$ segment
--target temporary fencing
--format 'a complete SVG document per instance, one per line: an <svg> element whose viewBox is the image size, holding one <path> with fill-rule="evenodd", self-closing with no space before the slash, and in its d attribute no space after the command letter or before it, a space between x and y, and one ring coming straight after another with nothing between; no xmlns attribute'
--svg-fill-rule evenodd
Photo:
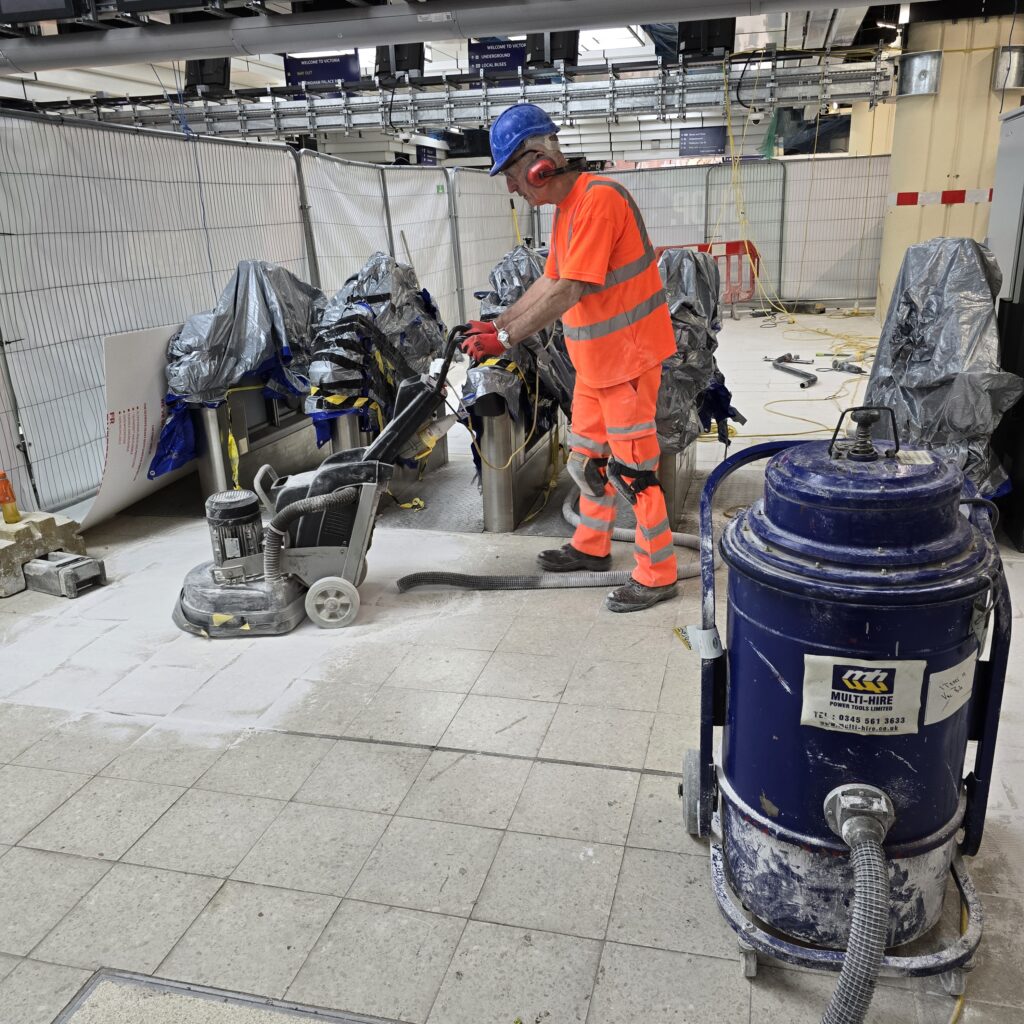
<svg viewBox="0 0 1024 1024"><path fill-rule="evenodd" d="M368 165L276 144L256 144L58 119L35 113L3 112L0 119L0 456L24 507L60 510L95 494L102 476L105 450L104 336L175 323L212 306L240 259L276 262L331 294L377 250L411 263L449 326L478 314L474 292L486 289L489 270L522 237L546 244L551 216L510 198L503 180L477 170ZM888 157L750 163L613 172L634 195L656 246L747 240L760 252L760 277L780 297L869 300L874 296L888 171Z"/></svg>

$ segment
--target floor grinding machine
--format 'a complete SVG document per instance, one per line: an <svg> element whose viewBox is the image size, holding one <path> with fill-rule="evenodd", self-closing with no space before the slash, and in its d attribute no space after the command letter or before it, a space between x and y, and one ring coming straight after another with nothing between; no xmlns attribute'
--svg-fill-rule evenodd
<svg viewBox="0 0 1024 1024"><path fill-rule="evenodd" d="M349 625L359 613L359 594L379 504L400 459L415 459L429 453L422 448L438 439L429 429L445 404L448 372L457 347L467 328L459 325L449 333L437 372L408 378L399 384L393 416L370 446L329 455L317 469L278 478L269 465L261 468L254 482L255 491L235 490L212 495L205 504L214 558L189 571L173 613L173 621L186 632L211 637L278 635L290 632L306 617L324 629ZM272 516L264 529L261 506Z"/></svg>
<svg viewBox="0 0 1024 1024"><path fill-rule="evenodd" d="M688 631L691 644L702 656L700 749L686 752L682 790L686 826L693 835L711 836L711 879L720 909L738 936L746 975L754 976L759 955L801 966L842 972L824 1022L863 1022L879 974L918 977L940 975L947 991L958 995L982 933L982 907L961 857L976 854L982 836L1010 638L1010 600L993 531L993 506L977 496L958 470L926 450L900 450L892 410L859 406L851 412L857 437L838 439L845 412L830 443L785 441L758 445L729 458L710 475L701 497L702 626ZM764 496L727 525L719 549L729 568L727 645L724 650L716 628L711 506L716 489L735 469L769 456ZM898 948L929 934L939 920L950 875L961 898L962 933L939 949L906 956ZM891 443L871 440L881 416L891 417ZM724 726L718 763L714 750L714 726ZM969 774L964 775L969 743L975 743Z"/></svg>

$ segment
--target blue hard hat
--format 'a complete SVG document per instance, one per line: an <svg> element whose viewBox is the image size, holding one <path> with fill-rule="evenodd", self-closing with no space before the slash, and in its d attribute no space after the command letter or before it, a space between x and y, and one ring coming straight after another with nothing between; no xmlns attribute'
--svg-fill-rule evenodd
<svg viewBox="0 0 1024 1024"><path fill-rule="evenodd" d="M489 137L490 147L494 164L489 172L490 176L496 176L501 171L524 141L532 137L557 134L559 129L544 110L533 104L524 103L508 108L500 114L491 126Z"/></svg>

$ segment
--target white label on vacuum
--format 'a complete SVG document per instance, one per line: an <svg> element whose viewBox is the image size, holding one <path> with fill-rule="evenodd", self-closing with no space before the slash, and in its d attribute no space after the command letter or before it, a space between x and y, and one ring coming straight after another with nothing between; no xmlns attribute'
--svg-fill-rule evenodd
<svg viewBox="0 0 1024 1024"><path fill-rule="evenodd" d="M804 659L803 699L801 724L821 729L865 735L886 735L917 733L923 681L927 662L916 660L867 661L807 654Z"/></svg>
<svg viewBox="0 0 1024 1024"><path fill-rule="evenodd" d="M968 659L943 671L932 673L929 678L924 721L924 725L930 725L950 717L962 708L972 697L976 663L976 654L972 654Z"/></svg>
<svg viewBox="0 0 1024 1024"><path fill-rule="evenodd" d="M930 465L935 460L929 450L914 450L902 449L896 455L897 461L904 465Z"/></svg>
<svg viewBox="0 0 1024 1024"><path fill-rule="evenodd" d="M224 553L226 558L235 558L240 557L241 551L239 540L235 537L227 536L223 538Z"/></svg>

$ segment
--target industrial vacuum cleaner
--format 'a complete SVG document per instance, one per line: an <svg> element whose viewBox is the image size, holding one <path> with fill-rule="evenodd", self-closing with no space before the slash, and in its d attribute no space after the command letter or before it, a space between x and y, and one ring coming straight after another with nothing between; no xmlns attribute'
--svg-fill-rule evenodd
<svg viewBox="0 0 1024 1024"><path fill-rule="evenodd" d="M437 439L433 424L445 401L448 372L457 347L467 328L460 325L449 332L438 371L402 380L396 395L394 415L370 446L329 455L317 469L278 478L269 465L261 468L254 481L254 490L224 491L207 499L206 510L214 557L189 571L173 613L173 621L186 632L209 637L280 635L292 631L306 616L320 628L344 627L356 619L359 608L358 586L362 583L379 503L399 460L424 456ZM272 517L264 530L262 508Z"/></svg>
<svg viewBox="0 0 1024 1024"><path fill-rule="evenodd" d="M737 937L746 975L755 976L759 955L800 966L841 972L824 1022L863 1022L879 975L940 976L947 992L960 995L982 933L982 907L962 858L977 853L982 836L1010 641L1010 601L993 530L994 505L978 497L959 471L929 451L900 449L894 413L888 408L857 407L842 414L831 442L773 442L746 449L723 462L708 478L701 500L702 625L688 629L689 644L702 655L700 748L686 753L681 791L687 830L710 838L711 880L718 904ZM737 468L768 457L764 497L728 523L718 546L728 569L728 642L723 646L715 624L715 579L711 508L717 486ZM927 934L938 924L950 876L961 900L961 934L932 952L905 954L899 949ZM847 412L856 424L856 438L839 437ZM713 750L715 726L723 726L720 757ZM965 775L969 742L975 746Z"/></svg>

